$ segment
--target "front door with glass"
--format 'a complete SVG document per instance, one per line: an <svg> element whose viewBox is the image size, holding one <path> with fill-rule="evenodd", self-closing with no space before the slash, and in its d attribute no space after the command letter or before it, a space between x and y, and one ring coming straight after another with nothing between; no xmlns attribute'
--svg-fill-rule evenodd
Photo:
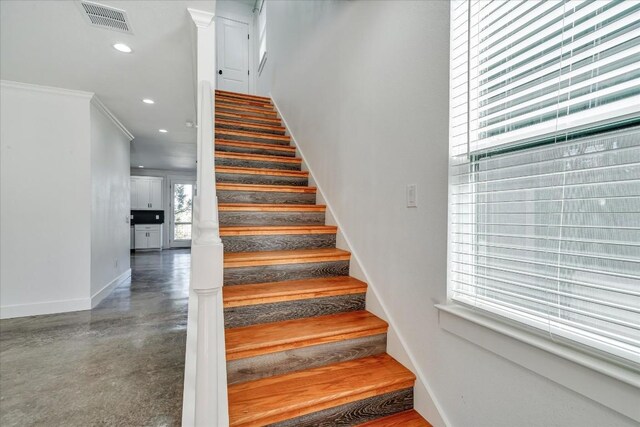
<svg viewBox="0 0 640 427"><path fill-rule="evenodd" d="M189 247L191 244L192 220L193 214L193 193L195 182L191 181L171 181L171 207L170 230L170 247Z"/></svg>

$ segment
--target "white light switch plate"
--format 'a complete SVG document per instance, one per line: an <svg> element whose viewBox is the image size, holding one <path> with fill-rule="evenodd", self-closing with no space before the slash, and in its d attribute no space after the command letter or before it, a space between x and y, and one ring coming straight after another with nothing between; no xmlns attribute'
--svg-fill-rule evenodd
<svg viewBox="0 0 640 427"><path fill-rule="evenodd" d="M407 186L406 195L406 199L407 207L417 207L417 184L408 184Z"/></svg>

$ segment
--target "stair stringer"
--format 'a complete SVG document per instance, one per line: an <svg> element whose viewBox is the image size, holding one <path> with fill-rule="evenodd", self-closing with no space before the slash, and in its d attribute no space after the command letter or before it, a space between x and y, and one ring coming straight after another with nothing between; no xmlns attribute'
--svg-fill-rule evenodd
<svg viewBox="0 0 640 427"><path fill-rule="evenodd" d="M291 144L296 147L297 153L302 160L302 170L309 172L309 186L317 187L316 198L316 203L327 205L325 224L337 226L336 247L351 252L350 269L350 276L368 283L368 290L366 296L366 309L388 323L387 342L387 353L416 375L416 379L414 387L414 409L435 427L444 427L451 426L450 422L421 369L417 367L416 359L407 344L389 311L380 297L375 282L371 279L363 265L356 249L351 243L343 227L335 214L330 201L325 196L321 183L316 180L312 169L281 111L275 98L269 93L270 97L280 119L286 130L285 135L291 136Z"/></svg>

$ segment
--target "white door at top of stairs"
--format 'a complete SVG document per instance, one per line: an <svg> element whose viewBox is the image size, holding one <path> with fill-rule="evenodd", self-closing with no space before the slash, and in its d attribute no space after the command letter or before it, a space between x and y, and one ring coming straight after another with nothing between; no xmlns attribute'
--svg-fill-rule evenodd
<svg viewBox="0 0 640 427"><path fill-rule="evenodd" d="M217 62L218 66L217 83L217 88L222 90L243 93L248 93L249 89L249 28L248 24L221 17L217 18Z"/></svg>

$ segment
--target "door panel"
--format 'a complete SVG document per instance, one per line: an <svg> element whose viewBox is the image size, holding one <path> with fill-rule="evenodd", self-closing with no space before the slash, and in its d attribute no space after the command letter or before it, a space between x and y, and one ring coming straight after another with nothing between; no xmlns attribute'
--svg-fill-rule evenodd
<svg viewBox="0 0 640 427"><path fill-rule="evenodd" d="M189 247L191 244L192 220L193 216L193 198L195 183L194 181L180 180L171 181L171 210L169 227L170 231L170 247Z"/></svg>
<svg viewBox="0 0 640 427"><path fill-rule="evenodd" d="M160 231L149 231L148 234L147 247L150 248L161 248L161 242Z"/></svg>
<svg viewBox="0 0 640 427"><path fill-rule="evenodd" d="M137 179L137 209L145 210L149 209L150 197L150 191L151 189L150 180L146 179Z"/></svg>
<svg viewBox="0 0 640 427"><path fill-rule="evenodd" d="M150 193L149 199L150 209L158 210L162 210L162 181L158 180L151 180L150 183Z"/></svg>
<svg viewBox="0 0 640 427"><path fill-rule="evenodd" d="M147 232L145 231L135 231L135 248L138 249L145 249L148 247L148 243Z"/></svg>
<svg viewBox="0 0 640 427"><path fill-rule="evenodd" d="M249 87L248 71L249 69L249 41L248 37L249 31L247 24L219 17L217 23L218 55L218 78L217 83L218 89L242 93L248 93Z"/></svg>

